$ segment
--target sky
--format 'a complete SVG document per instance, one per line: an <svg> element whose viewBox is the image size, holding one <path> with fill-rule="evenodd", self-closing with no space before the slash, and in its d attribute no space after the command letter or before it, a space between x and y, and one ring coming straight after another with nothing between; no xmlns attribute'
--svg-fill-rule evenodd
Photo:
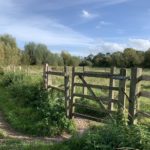
<svg viewBox="0 0 150 150"><path fill-rule="evenodd" d="M25 44L29 42L42 43L47 45L49 49L53 52L61 52L62 50L66 50L74 55L86 56L89 54L95 54L100 52L105 53L119 51L123 51L124 48L131 47L136 49L146 51L150 46L150 0L0 0L0 34L10 34L15 37L18 44L21 49L23 49Z"/></svg>

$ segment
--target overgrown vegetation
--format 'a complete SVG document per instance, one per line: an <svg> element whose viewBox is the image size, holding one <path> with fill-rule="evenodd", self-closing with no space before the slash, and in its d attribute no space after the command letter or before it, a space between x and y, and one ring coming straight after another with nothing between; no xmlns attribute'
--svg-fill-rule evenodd
<svg viewBox="0 0 150 150"><path fill-rule="evenodd" d="M65 115L64 100L63 96L58 93L53 93L49 94L49 92L43 89L43 87L41 81L36 80L29 76L26 76L22 74L6 73L8 74L4 74L2 78L1 83L5 88L1 88L1 92L0 101L1 108L3 111L7 119L14 128L27 134L38 135L56 135L60 134L64 131L72 131L74 130L74 126L72 122L68 119L67 119Z"/></svg>
<svg viewBox="0 0 150 150"><path fill-rule="evenodd" d="M82 150L107 150L126 149L149 150L150 148L150 144L149 140L150 136L150 128L143 126L128 126L121 124L122 125L113 124L111 125L106 125L97 127L93 127L81 136L79 135L74 135L70 140L62 142L63 143L57 144L49 144L37 142L38 143L27 143L19 141L7 142L5 143L1 146L0 147L14 149L16 150L21 148L22 149L26 149L30 150L34 149L41 150L41 149L46 150L77 150L75 149Z"/></svg>

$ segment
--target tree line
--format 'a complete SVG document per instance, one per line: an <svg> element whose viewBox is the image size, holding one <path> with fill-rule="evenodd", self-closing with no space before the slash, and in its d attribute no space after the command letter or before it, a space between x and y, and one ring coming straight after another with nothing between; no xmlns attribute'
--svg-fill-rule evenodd
<svg viewBox="0 0 150 150"><path fill-rule="evenodd" d="M84 58L80 64L82 66L86 66L103 67L108 67L112 66L123 67L129 68L130 67L135 67L135 66L139 67L143 67L150 68L150 49L144 52L145 51L141 51L131 48L127 48L122 52L118 51L111 54L112 53L105 53L107 54L101 53L97 53L99 54L93 55L91 54Z"/></svg>
<svg viewBox="0 0 150 150"><path fill-rule="evenodd" d="M54 53L51 52L46 45L42 44L39 43L39 44L32 42L26 43L23 50L20 49L17 45L15 38L10 35L6 34L7 35L0 35L0 65L41 65L45 63L48 63L49 65L56 66L61 66L66 65L70 66L74 65L77 66L79 65L81 61L80 57L74 56L73 56L69 53L66 51L62 51L60 54Z"/></svg>
<svg viewBox="0 0 150 150"><path fill-rule="evenodd" d="M119 67L132 67L136 66L141 67L145 67L150 68L150 49L144 52L145 51L141 51L131 48L126 48L123 52L119 51L112 53L105 53L107 54L101 53L101 52L95 55L91 54L86 57L81 57L73 56L69 53L66 51L62 51L60 54L51 52L46 45L42 44L38 44L33 42L26 43L23 50L20 49L17 44L15 38L10 35L6 34L4 35L0 35L0 65L11 65L9 64L16 65L41 65L45 63L48 63L49 65L56 66L61 66L65 65L72 66L72 65L79 66L77 65L83 66L104 67L116 66Z"/></svg>

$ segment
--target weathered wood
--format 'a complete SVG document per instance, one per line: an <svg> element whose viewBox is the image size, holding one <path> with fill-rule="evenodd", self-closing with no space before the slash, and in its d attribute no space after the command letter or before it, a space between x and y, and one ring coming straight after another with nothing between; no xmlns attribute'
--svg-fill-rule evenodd
<svg viewBox="0 0 150 150"><path fill-rule="evenodd" d="M48 85L48 88L51 88L56 90L60 92L65 92L65 90L58 87L52 85Z"/></svg>
<svg viewBox="0 0 150 150"><path fill-rule="evenodd" d="M87 89L83 84L82 90L83 94L87 94ZM83 66L83 74L85 71L85 66Z"/></svg>
<svg viewBox="0 0 150 150"><path fill-rule="evenodd" d="M115 113L117 111L111 111L107 110L109 111L104 111L92 106L84 105L79 103L76 103L72 105L75 106L85 108L93 111L105 113Z"/></svg>
<svg viewBox="0 0 150 150"><path fill-rule="evenodd" d="M137 114L139 114L145 117L150 118L150 112L148 112L138 111Z"/></svg>
<svg viewBox="0 0 150 150"><path fill-rule="evenodd" d="M150 98L150 92L145 91L141 91L140 94L140 96L147 98Z"/></svg>
<svg viewBox="0 0 150 150"><path fill-rule="evenodd" d="M46 64L45 63L43 72L44 84L44 88L47 89L48 89L48 73L47 75L48 68L48 64Z"/></svg>
<svg viewBox="0 0 150 150"><path fill-rule="evenodd" d="M95 117L88 115L77 113L73 113L73 116L82 118L91 120L99 122L103 122L104 120L100 118Z"/></svg>
<svg viewBox="0 0 150 150"><path fill-rule="evenodd" d="M119 87L113 87L109 86L97 85L91 84L87 84L87 88L88 87L99 89L110 90L119 91ZM75 86L83 87L85 85L82 83L74 83L74 87Z"/></svg>
<svg viewBox="0 0 150 150"><path fill-rule="evenodd" d="M114 91L112 90L114 86L115 86L115 80L112 78L110 78L109 85L109 99L111 100L114 99L115 95ZM112 102L110 100L109 102L108 106L108 110L110 110L110 111L114 109L114 106ZM110 73L112 74L116 74L115 73L116 68L115 67L111 67ZM110 88L111 86L112 88L112 89ZM119 91L119 88L118 89Z"/></svg>
<svg viewBox="0 0 150 150"><path fill-rule="evenodd" d="M129 108L128 112L129 112L128 116L129 122L127 122L131 125L132 124L134 124L138 121L134 118L136 118L137 108L138 108L138 104L137 100L138 98L137 94L139 93L140 82L137 82L138 78L142 75L142 69L140 68L132 68L131 71L131 79L130 86L129 101L130 99L129 104Z"/></svg>
<svg viewBox="0 0 150 150"><path fill-rule="evenodd" d="M95 97L94 97L90 95L85 95L77 93L73 93L73 97L77 97L84 98L96 101L97 102L99 102L101 100L104 104L108 104L109 102L110 101L113 103L118 103L118 100L114 99L112 99L110 100L109 97L101 96L102 97L97 97L96 96L96 100ZM99 101L99 99L100 99L100 100Z"/></svg>
<svg viewBox="0 0 150 150"><path fill-rule="evenodd" d="M74 110L73 103L75 103L75 96L74 98L73 94L75 91L74 81L75 79L75 68L73 65L72 70L72 78L71 91L71 97L69 111L69 118L72 119L73 117Z"/></svg>
<svg viewBox="0 0 150 150"><path fill-rule="evenodd" d="M93 91L90 87L87 87L92 96L98 101L99 101L99 103L102 109L105 110L106 110L105 106L99 97L98 99L97 97ZM79 77L82 81L84 85L85 83L85 87L87 85L86 81L84 79L80 74ZM110 113L109 112L109 116L113 121L113 119Z"/></svg>
<svg viewBox="0 0 150 150"><path fill-rule="evenodd" d="M64 84L65 92L64 90L65 94L65 106L66 112L66 116L69 117L69 108L70 96L69 85L70 87L69 83L70 85L69 80L69 71L67 66L65 66L64 69L65 76L64 77Z"/></svg>
<svg viewBox="0 0 150 150"><path fill-rule="evenodd" d="M89 72L85 71L87 72L75 72L75 76L82 76L86 77L84 76L88 77L92 77L105 78L112 78L116 80L121 80L126 79L126 80L131 78L127 77L120 76L120 74L113 74L102 72Z"/></svg>
<svg viewBox="0 0 150 150"><path fill-rule="evenodd" d="M45 73L52 75L60 76L64 76L66 74L64 72L52 71L48 71Z"/></svg>
<svg viewBox="0 0 150 150"><path fill-rule="evenodd" d="M123 115L125 110L125 99L126 97L124 93L126 92L126 80L122 79L124 80L120 80L119 83L119 87L118 102L118 109L119 113ZM125 77L126 77L126 69L120 69L120 76Z"/></svg>
<svg viewBox="0 0 150 150"><path fill-rule="evenodd" d="M54 85L53 84L52 76L50 75L48 75L48 80L50 81L48 81L50 85ZM48 67L48 71L52 71L52 67Z"/></svg>
<svg viewBox="0 0 150 150"><path fill-rule="evenodd" d="M146 81L150 81L150 76L146 75L143 75L142 78L142 80Z"/></svg>

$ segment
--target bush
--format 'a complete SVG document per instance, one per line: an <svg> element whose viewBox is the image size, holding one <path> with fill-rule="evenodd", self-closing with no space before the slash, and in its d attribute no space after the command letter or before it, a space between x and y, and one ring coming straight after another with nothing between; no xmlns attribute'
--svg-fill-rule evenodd
<svg viewBox="0 0 150 150"><path fill-rule="evenodd" d="M114 125L110 124L112 125L106 125L102 127L96 127L92 128L88 131L81 137L79 136L75 137L68 141L64 143L64 145L68 145L68 149L72 150L76 149L83 150L115 150L120 148L124 149L128 149L133 148L131 149L149 150L150 148L149 140L150 136L150 129L147 128L142 126L131 126L131 127L123 125Z"/></svg>
<svg viewBox="0 0 150 150"><path fill-rule="evenodd" d="M68 131L69 132L74 130L74 125L65 115L64 96L57 93L56 92L50 93L46 90L44 90L42 85L41 80L35 82L34 83L32 78L24 75L22 74L7 74L2 78L4 78L3 83L7 88L9 92L13 98L14 99L8 102L10 103L5 106L8 107L12 106L11 107L11 108L5 110L8 121L12 124L12 126L20 131L24 132L28 134L41 135L56 135L60 134L64 131Z"/></svg>

